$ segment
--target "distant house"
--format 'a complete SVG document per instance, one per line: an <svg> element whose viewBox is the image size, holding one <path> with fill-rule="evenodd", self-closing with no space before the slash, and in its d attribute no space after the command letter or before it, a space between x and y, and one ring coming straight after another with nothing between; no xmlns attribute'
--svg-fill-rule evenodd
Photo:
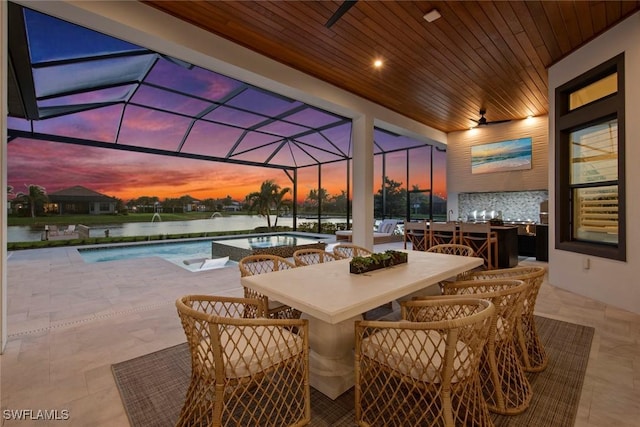
<svg viewBox="0 0 640 427"><path fill-rule="evenodd" d="M230 212L237 212L241 210L242 208L241 204L240 203L236 201L232 201L231 204L227 205L225 205L222 207L223 211Z"/></svg>
<svg viewBox="0 0 640 427"><path fill-rule="evenodd" d="M94 191L82 186L75 186L47 194L50 202L45 205L45 210L50 213L67 214L111 214L116 213L116 207L117 199Z"/></svg>

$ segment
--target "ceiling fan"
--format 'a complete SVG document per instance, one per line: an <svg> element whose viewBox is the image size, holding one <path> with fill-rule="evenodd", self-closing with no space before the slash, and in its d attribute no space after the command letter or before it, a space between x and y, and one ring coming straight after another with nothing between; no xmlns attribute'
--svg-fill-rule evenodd
<svg viewBox="0 0 640 427"><path fill-rule="evenodd" d="M504 120L493 121L489 121L485 118L486 110L485 108L481 108L479 111L480 117L478 120L472 119L470 119L477 123L477 126L482 126L507 122L512 121L508 119Z"/></svg>
<svg viewBox="0 0 640 427"><path fill-rule="evenodd" d="M324 26L327 28L329 28L337 22L350 8L354 6L357 0L345 0L329 19Z"/></svg>

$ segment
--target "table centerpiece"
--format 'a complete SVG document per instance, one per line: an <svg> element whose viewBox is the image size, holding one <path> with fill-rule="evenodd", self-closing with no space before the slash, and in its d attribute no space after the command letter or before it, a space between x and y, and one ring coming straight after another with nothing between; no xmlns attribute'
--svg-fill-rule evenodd
<svg viewBox="0 0 640 427"><path fill-rule="evenodd" d="M374 253L368 256L357 256L352 258L350 262L350 272L354 274L361 274L380 269L394 266L400 264L407 263L408 257L408 253L394 250L389 250L379 253Z"/></svg>

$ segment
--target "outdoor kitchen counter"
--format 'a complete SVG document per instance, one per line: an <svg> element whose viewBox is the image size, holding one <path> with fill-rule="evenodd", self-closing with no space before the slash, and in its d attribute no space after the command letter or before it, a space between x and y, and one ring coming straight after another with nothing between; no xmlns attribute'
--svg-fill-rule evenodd
<svg viewBox="0 0 640 427"><path fill-rule="evenodd" d="M509 268L517 266L519 261L518 256L518 225L504 225L502 226L491 226L491 230L497 232L498 242L498 268Z"/></svg>

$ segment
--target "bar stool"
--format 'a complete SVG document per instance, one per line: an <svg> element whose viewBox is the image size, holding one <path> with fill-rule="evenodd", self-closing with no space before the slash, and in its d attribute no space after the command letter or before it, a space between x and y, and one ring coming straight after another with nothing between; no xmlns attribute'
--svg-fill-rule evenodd
<svg viewBox="0 0 640 427"><path fill-rule="evenodd" d="M497 233L491 230L490 224L486 223L460 223L460 243L473 248L477 256L481 256L485 261L485 267L489 270L497 268L498 256L498 242Z"/></svg>
<svg viewBox="0 0 640 427"><path fill-rule="evenodd" d="M429 247L436 245L445 244L455 244L460 242L457 236L457 227L456 223L452 222L441 223L435 222L430 223L430 240Z"/></svg>
<svg viewBox="0 0 640 427"><path fill-rule="evenodd" d="M426 221L413 222L405 221L404 224L404 249L407 249L407 243L411 243L411 248L414 250L423 251L427 250L430 237L429 233L428 224Z"/></svg>

